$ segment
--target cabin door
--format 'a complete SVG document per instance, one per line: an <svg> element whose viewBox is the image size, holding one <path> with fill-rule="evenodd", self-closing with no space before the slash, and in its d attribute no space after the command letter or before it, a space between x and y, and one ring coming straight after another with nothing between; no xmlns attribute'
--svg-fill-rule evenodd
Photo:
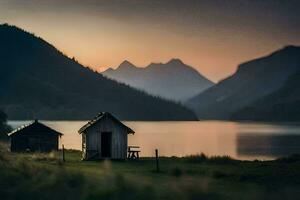
<svg viewBox="0 0 300 200"><path fill-rule="evenodd" d="M101 155L102 153L101 157L107 158L111 157L112 145L112 132L101 132Z"/></svg>

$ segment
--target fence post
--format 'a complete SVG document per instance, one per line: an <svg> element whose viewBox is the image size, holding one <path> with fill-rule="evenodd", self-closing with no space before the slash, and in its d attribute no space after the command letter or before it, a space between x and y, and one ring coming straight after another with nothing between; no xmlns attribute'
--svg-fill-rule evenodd
<svg viewBox="0 0 300 200"><path fill-rule="evenodd" d="M155 149L156 163L156 172L157 172L161 171L159 169L159 160L158 153L158 149Z"/></svg>
<svg viewBox="0 0 300 200"><path fill-rule="evenodd" d="M62 154L63 162L65 162L65 149L63 144L62 146Z"/></svg>

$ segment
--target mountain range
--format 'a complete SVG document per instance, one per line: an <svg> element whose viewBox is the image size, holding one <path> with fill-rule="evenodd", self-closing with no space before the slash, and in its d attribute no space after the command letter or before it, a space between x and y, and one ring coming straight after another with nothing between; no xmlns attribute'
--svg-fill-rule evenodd
<svg viewBox="0 0 300 200"><path fill-rule="evenodd" d="M299 105L299 82L297 82L297 73L300 69L300 47L294 46L287 46L282 49L276 51L269 55L241 64L233 75L221 81L215 85L187 101L186 104L195 111L200 119L259 119L267 121L272 118L280 120L289 119L288 114L282 112L287 112L292 110L293 106ZM271 116L276 113L283 116ZM286 103L289 105L281 105Z"/></svg>
<svg viewBox="0 0 300 200"><path fill-rule="evenodd" d="M101 74L83 66L74 59L68 57L44 40L17 27L3 24L0 29L0 110L4 110L8 115L10 120L15 119L21 120L37 118L58 120L63 119L90 119L99 112L104 111L110 112L123 120L196 120L197 118L191 109L195 111L199 119L216 119L278 121L300 121L300 47L294 46L287 46L268 55L239 65L237 71L227 78L215 84L204 77L195 70L178 59L173 59L166 63L153 63L144 68L137 67L125 60L116 70L109 69ZM189 109L181 104L165 99L170 99L183 102Z"/></svg>
<svg viewBox="0 0 300 200"><path fill-rule="evenodd" d="M120 82L125 83L133 87L144 91L150 94L172 100L183 102L188 99L200 93L210 87L214 85L214 83L206 78L197 71L192 67L185 64L179 59L173 59L166 63L152 63L145 67L137 67L128 61L125 61L120 64L118 68L114 69L110 68L103 72L102 74L107 77Z"/></svg>
<svg viewBox="0 0 300 200"><path fill-rule="evenodd" d="M242 120L265 121L300 121L300 69L298 72L290 76L285 83L279 90L272 93L271 94L261 98L253 103L235 112L231 117L231 119L236 120Z"/></svg>
<svg viewBox="0 0 300 200"><path fill-rule="evenodd" d="M89 119L95 116L98 112L105 111L110 112L123 120L196 120L195 114L190 110L179 104L156 97L154 97L125 85L109 79L98 73L88 68L83 66L74 59L68 57L44 40L14 26L4 24L0 26L0 108L8 114L9 119L31 119L35 118L44 119Z"/></svg>

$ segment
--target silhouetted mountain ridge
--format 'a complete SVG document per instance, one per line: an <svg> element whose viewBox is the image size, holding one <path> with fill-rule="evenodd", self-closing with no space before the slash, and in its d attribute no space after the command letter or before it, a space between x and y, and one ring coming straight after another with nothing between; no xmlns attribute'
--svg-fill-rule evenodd
<svg viewBox="0 0 300 200"><path fill-rule="evenodd" d="M241 64L233 75L221 81L212 87L191 99L187 103L188 106L196 111L199 118L208 119L229 119L232 114L238 110L252 103L261 98L274 92L283 86L288 77L297 72L300 67L300 47L292 46L288 46L267 56Z"/></svg>
<svg viewBox="0 0 300 200"><path fill-rule="evenodd" d="M122 62L118 68L120 70L125 70L136 69L137 67L133 65L133 64L126 60Z"/></svg>
<svg viewBox="0 0 300 200"><path fill-rule="evenodd" d="M31 119L35 118L46 119L88 119L92 117L97 113L101 111L107 111L112 113L121 119L132 120L195 120L194 114L182 106L174 103L150 96L127 86L108 79L88 68L83 67L75 59L71 59L67 57L46 41L16 27L5 24L0 26L0 89L1 93L0 100L0 106L8 115L10 119Z"/></svg>
<svg viewBox="0 0 300 200"><path fill-rule="evenodd" d="M136 67L131 63L127 61L122 62L118 68L114 70L113 69L109 69L103 72L103 75L115 80L125 83L133 87L146 91L147 93L162 97L173 100L179 101L183 101L208 88L215 84L203 76L196 70L190 66L186 65L179 59L172 59L166 63L152 63L145 67Z"/></svg>
<svg viewBox="0 0 300 200"><path fill-rule="evenodd" d="M291 75L280 89L274 92L269 95L263 97L251 104L237 111L232 115L231 119L238 120L248 120L271 121L300 121L300 70L295 74Z"/></svg>

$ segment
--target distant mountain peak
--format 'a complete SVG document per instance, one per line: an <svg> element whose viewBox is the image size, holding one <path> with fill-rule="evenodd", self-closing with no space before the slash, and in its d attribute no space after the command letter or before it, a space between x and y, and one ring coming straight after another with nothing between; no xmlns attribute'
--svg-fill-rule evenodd
<svg viewBox="0 0 300 200"><path fill-rule="evenodd" d="M178 65L186 65L182 62L183 61L177 58L174 58L172 59L168 62L167 63L167 64Z"/></svg>
<svg viewBox="0 0 300 200"><path fill-rule="evenodd" d="M300 46L290 45L286 45L288 46L285 46L282 48L276 51L275 51L269 55L277 56L288 55L288 56L297 54L297 56L300 52Z"/></svg>
<svg viewBox="0 0 300 200"><path fill-rule="evenodd" d="M2 23L1 22L0 27L7 27L21 29L17 27L9 24L7 23Z"/></svg>
<svg viewBox="0 0 300 200"><path fill-rule="evenodd" d="M263 97L271 94L283 86L285 82L290 76L299 71L300 57L300 47L289 45L264 56L243 63L239 65L237 71L232 75L221 81L211 88L196 96L189 100L187 104L198 113L199 118L204 119L227 119L234 113L242 108L250 106L257 100ZM255 113L258 118L265 113L264 107L260 113ZM277 111L282 110L285 112L285 107L276 107Z"/></svg>
<svg viewBox="0 0 300 200"><path fill-rule="evenodd" d="M172 59L165 63L152 63L145 67L137 67L125 60L118 68L114 70L104 71L103 75L110 78L129 85L140 90L143 90L150 94L155 96L159 96L164 98L182 102L186 100L212 86L215 84L203 76L196 70L192 67L185 64L179 59Z"/></svg>
<svg viewBox="0 0 300 200"><path fill-rule="evenodd" d="M126 65L124 64L128 65L126 64L130 65L133 65L130 61L126 60L125 60L120 64L122 65Z"/></svg>
<svg viewBox="0 0 300 200"><path fill-rule="evenodd" d="M284 51L284 49L288 50L291 49L300 49L300 46L292 45L286 45L288 46L284 46L283 49Z"/></svg>
<svg viewBox="0 0 300 200"><path fill-rule="evenodd" d="M254 72L260 68L261 68L261 65L256 65L253 67L248 67L248 66L258 62L262 62L271 58L273 59L277 59L276 63L290 60L291 62L291 59L295 61L296 60L300 60L298 55L300 54L300 46L291 45L287 45L265 56L252 60L245 62L239 65L236 72L239 73L251 73L250 71ZM277 66L280 67L284 68L284 66Z"/></svg>
<svg viewBox="0 0 300 200"><path fill-rule="evenodd" d="M126 60L124 61L119 65L118 69L124 69L137 68L137 67L130 62Z"/></svg>
<svg viewBox="0 0 300 200"><path fill-rule="evenodd" d="M106 69L105 72L113 72L114 70L114 69L110 67L111 68Z"/></svg>
<svg viewBox="0 0 300 200"><path fill-rule="evenodd" d="M272 53L274 56L274 54L278 54L281 53L279 54L286 53L288 54L293 53L299 53L300 51L300 46L290 45L286 45L288 46L285 46L282 48Z"/></svg>
<svg viewBox="0 0 300 200"><path fill-rule="evenodd" d="M30 119L34 118L45 119L88 119L92 117L95 112L106 110L116 115L121 119L132 120L155 120L159 121L168 120L196 120L194 113L179 104L148 95L142 92L125 85L109 79L80 64L74 59L68 57L58 50L52 45L35 35L16 27L4 24L0 26L0 89L1 93L6 95L0 95L0 106L9 115L10 119ZM127 61L122 64L127 67L133 65Z"/></svg>

